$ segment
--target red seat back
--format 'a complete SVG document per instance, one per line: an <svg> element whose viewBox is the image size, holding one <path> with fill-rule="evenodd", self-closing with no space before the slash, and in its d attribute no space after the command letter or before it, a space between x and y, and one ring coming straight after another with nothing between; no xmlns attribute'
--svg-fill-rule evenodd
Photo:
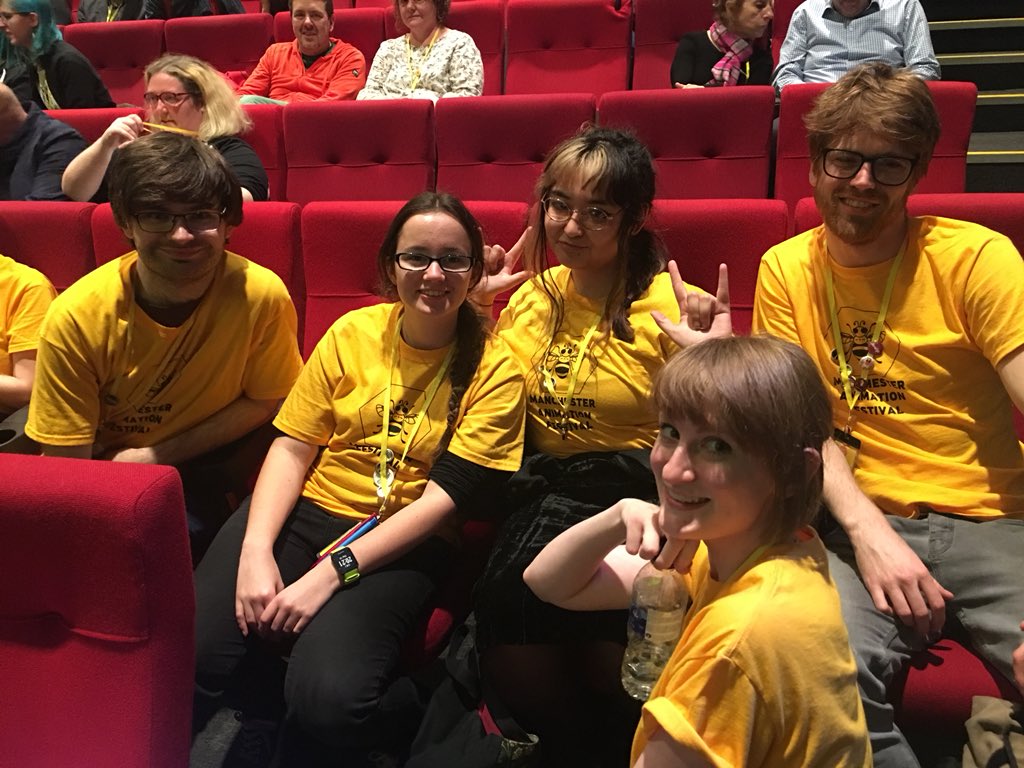
<svg viewBox="0 0 1024 768"><path fill-rule="evenodd" d="M40 201L0 201L0 253L38 270L47 276L58 291L62 291L95 267L90 221L95 204L89 203Z"/></svg>
<svg viewBox="0 0 1024 768"><path fill-rule="evenodd" d="M66 41L84 54L94 66L116 104L121 105L126 104L142 106L143 102L145 67L164 52L164 21L157 19L123 21L112 23L77 23L67 26L64 35Z"/></svg>
<svg viewBox="0 0 1024 768"><path fill-rule="evenodd" d="M253 125L250 131L244 134L244 138L252 147L266 170L269 184L269 199L277 201L284 200L286 191L287 163L284 142L282 106L275 104L247 104L242 106L252 120Z"/></svg>
<svg viewBox="0 0 1024 768"><path fill-rule="evenodd" d="M48 115L75 128L89 144L97 140L115 119L131 114L144 115L144 110L134 107L114 107L112 108L71 109L46 110Z"/></svg>
<svg viewBox="0 0 1024 768"><path fill-rule="evenodd" d="M173 768L188 764L194 672L194 596L182 488L176 469L160 466L0 454L0 474L4 479L4 492L0 497L0 559L4 563L5 587L0 593L0 677L3 681L0 715L4 733L3 764L31 768L58 766L147 766Z"/></svg>
<svg viewBox="0 0 1024 768"><path fill-rule="evenodd" d="M786 239L789 231L789 215L787 207L781 200L659 200L654 203L650 226L661 234L671 258L675 259L684 280L714 294L717 288L719 263L728 265L734 329L739 333L747 333L750 328L757 273L761 258L769 248Z"/></svg>
<svg viewBox="0 0 1024 768"><path fill-rule="evenodd" d="M530 200L546 154L559 142L573 135L583 123L594 121L595 99L591 94L560 94L556 95L513 95L439 100L435 107L437 139L437 187L466 199L498 199L525 202Z"/></svg>
<svg viewBox="0 0 1024 768"><path fill-rule="evenodd" d="M188 54L207 61L211 66L235 79L242 80L251 73L267 48L273 41L273 21L268 14L259 13L175 18L167 20L164 30L166 50L170 52Z"/></svg>
<svg viewBox="0 0 1024 768"><path fill-rule="evenodd" d="M625 91L603 94L598 103L598 116L600 124L629 128L648 146L656 162L658 196L662 198L754 198L767 196L771 131L774 107L774 90L768 86L748 86L740 88Z"/></svg>
<svg viewBox="0 0 1024 768"><path fill-rule="evenodd" d="M429 101L410 99L361 102L296 103L284 110L284 133L288 169L287 199L299 203L321 200L379 200L408 199L419 192L434 187L435 157L433 104Z"/></svg>
<svg viewBox="0 0 1024 768"><path fill-rule="evenodd" d="M631 42L631 0L564 0L554 3L549 0L513 0L506 7L507 59L504 93L521 93L602 92L628 89Z"/></svg>
<svg viewBox="0 0 1024 768"><path fill-rule="evenodd" d="M709 27L712 19L711 3L683 2L676 0L634 0L634 40L632 82L633 90L671 88L670 72L678 42L684 34Z"/></svg>
<svg viewBox="0 0 1024 768"><path fill-rule="evenodd" d="M480 51L484 70L483 95L495 95L503 93L503 65L505 52L504 43L504 4L499 0L474 0L465 2L452 2L445 25L469 34ZM394 19L389 12L388 17Z"/></svg>
<svg viewBox="0 0 1024 768"><path fill-rule="evenodd" d="M333 15L334 25L330 35L354 46L364 55L368 69L385 35L384 28L384 13L378 8L354 8L348 7L338 8L337 4ZM290 14L286 12L279 12L274 19L274 37L277 42L289 42L295 39Z"/></svg>

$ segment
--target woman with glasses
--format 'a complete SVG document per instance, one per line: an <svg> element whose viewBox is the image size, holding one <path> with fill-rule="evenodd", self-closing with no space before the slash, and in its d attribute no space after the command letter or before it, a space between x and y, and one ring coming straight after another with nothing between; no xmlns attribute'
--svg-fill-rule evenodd
<svg viewBox="0 0 1024 768"><path fill-rule="evenodd" d="M56 109L112 107L114 103L101 79L87 58L64 40L53 18L53 7L50 0L1 0L0 5L0 28L10 45L5 58L10 65L20 64L28 71L32 84L32 99L43 109Z"/></svg>
<svg viewBox="0 0 1024 768"><path fill-rule="evenodd" d="M744 85L768 85L771 80L773 62L768 46L767 31L774 14L773 0L713 0L713 20L710 28L685 34L679 41L671 67L670 75L672 86L679 89Z"/></svg>
<svg viewBox="0 0 1024 768"><path fill-rule="evenodd" d="M481 55L470 35L444 26L451 0L394 0L394 14L400 28L408 29L406 34L383 42L375 55L365 86L357 95L356 99L427 98L436 102L438 98L448 96L479 96L483 90L483 69Z"/></svg>
<svg viewBox="0 0 1024 768"><path fill-rule="evenodd" d="M269 185L265 169L252 147L238 135L250 129L251 120L239 104L236 96L219 72L202 60L182 54L166 54L149 64L145 71L146 90L144 97L146 115L144 119L134 114L115 119L102 135L69 165L62 179L62 189L71 200L100 202L106 199L105 178L113 154L120 147L144 134L161 130L198 136L221 154L240 182L244 201L264 201L268 199Z"/></svg>
<svg viewBox="0 0 1024 768"><path fill-rule="evenodd" d="M346 313L331 327L315 349L275 421L282 434L272 445L252 496L223 528L197 571L197 728L201 726L244 655L286 642L291 650L284 690L287 712L277 748L279 764L301 766L361 762L359 755L382 736L382 698L394 674L402 645L419 620L426 602L455 557L455 514L477 488L510 475L520 464L525 403L522 374L504 342L491 336L466 297L483 275L483 243L479 225L460 201L444 193L424 192L398 211L376 258L384 303Z"/></svg>
<svg viewBox="0 0 1024 768"><path fill-rule="evenodd" d="M507 255L498 249L494 263L506 263L498 279L489 277L478 299L483 303L513 280L510 265L522 254L532 278L515 293L497 321L496 332L510 345L527 374L526 460L504 494L508 516L476 592L475 604L482 669L489 687L526 729L539 735L546 763L553 765L625 765L639 712L622 690L618 675L626 640L626 612L569 612L541 602L522 582L523 570L558 533L627 497L655 499L656 492L647 458L658 431L657 418L646 402L651 379L678 346L729 332L727 291L720 293L721 303L684 285L673 264L666 275L663 245L647 225L655 190L653 162L647 148L631 135L609 128L587 128L551 151L537 186L538 205L532 228ZM689 325L676 323L683 305L694 312ZM549 248L560 264L547 270Z"/></svg>

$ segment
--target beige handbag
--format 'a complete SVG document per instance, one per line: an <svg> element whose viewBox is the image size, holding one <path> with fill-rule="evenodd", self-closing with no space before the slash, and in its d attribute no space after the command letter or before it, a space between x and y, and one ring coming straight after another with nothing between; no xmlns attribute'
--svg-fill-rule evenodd
<svg viewBox="0 0 1024 768"><path fill-rule="evenodd" d="M967 739L963 756L963 768L1024 768L1024 705L988 696L974 696L972 703L972 716L966 721Z"/></svg>

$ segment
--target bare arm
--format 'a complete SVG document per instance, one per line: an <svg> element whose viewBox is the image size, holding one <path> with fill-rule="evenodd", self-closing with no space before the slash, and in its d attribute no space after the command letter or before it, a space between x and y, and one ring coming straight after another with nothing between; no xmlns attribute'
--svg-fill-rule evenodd
<svg viewBox="0 0 1024 768"><path fill-rule="evenodd" d="M390 563L438 531L455 514L455 504L445 491L429 480L422 496L352 543L350 548L359 565L360 574L365 575ZM259 618L260 632L269 634L301 632L332 595L343 586L331 560L324 559L298 580L280 592L270 603Z"/></svg>
<svg viewBox="0 0 1024 768"><path fill-rule="evenodd" d="M36 350L27 350L11 354L12 375L0 375L0 411L9 412L20 409L28 404L35 376L36 358Z"/></svg>
<svg viewBox="0 0 1024 768"><path fill-rule="evenodd" d="M913 627L922 638L933 636L941 631L945 617L945 601L953 597L930 573L920 559L892 528L881 511L858 487L844 456L836 444L830 440L824 446L824 499L836 520L846 532L853 546L860 574L877 610L890 615L895 615L905 624Z"/></svg>
<svg viewBox="0 0 1024 768"><path fill-rule="evenodd" d="M732 336L731 313L727 265L719 264L718 283L715 297L700 290L689 290L680 275L676 262L672 260L667 264L674 293L679 306L680 320L675 324L659 311L652 311L651 315L659 327L680 347L690 346L710 338Z"/></svg>
<svg viewBox="0 0 1024 768"><path fill-rule="evenodd" d="M1024 414L1024 347L1020 347L1003 358L995 368L1006 390L1017 409Z"/></svg>
<svg viewBox="0 0 1024 768"><path fill-rule="evenodd" d="M93 443L74 446L61 446L40 444L42 455L53 457L91 459L93 451Z"/></svg>
<svg viewBox="0 0 1024 768"><path fill-rule="evenodd" d="M633 768L711 768L713 764L709 762L706 756L688 746L675 741L663 729L658 728L648 741L647 745L635 764Z"/></svg>
<svg viewBox="0 0 1024 768"><path fill-rule="evenodd" d="M251 431L271 418L280 404L280 400L256 400L242 396L201 422L181 433L160 443L142 448L127 448L119 450L108 456L111 460L175 465L227 444Z"/></svg>
<svg viewBox="0 0 1024 768"><path fill-rule="evenodd" d="M648 560L653 560L660 568L675 567L682 571L688 570L696 544L685 546L680 542L669 540L659 555L661 532L657 524L658 506L636 499L624 499L606 510L573 526L552 540L537 556L524 572L524 581L540 599L569 610L599 610L629 607L633 579Z"/></svg>
<svg viewBox="0 0 1024 768"><path fill-rule="evenodd" d="M140 116L132 114L116 119L93 144L88 147L69 164L62 177L61 186L64 194L74 201L87 202L96 194L102 183L114 151L121 146L141 136L145 131Z"/></svg>
<svg viewBox="0 0 1024 768"><path fill-rule="evenodd" d="M273 545L300 495L307 471L317 454L318 446L309 444L288 436L282 436L273 441L258 477L249 509L246 530L242 545L236 584L235 611L236 621L243 635L257 626L258 619L271 601L284 587L273 552Z"/></svg>

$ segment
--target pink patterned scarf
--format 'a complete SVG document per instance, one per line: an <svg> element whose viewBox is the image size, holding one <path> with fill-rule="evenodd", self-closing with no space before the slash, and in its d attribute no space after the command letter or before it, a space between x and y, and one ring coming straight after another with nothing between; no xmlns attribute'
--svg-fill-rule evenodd
<svg viewBox="0 0 1024 768"><path fill-rule="evenodd" d="M708 31L709 39L718 50L723 52L723 56L712 68L712 79L707 82L706 86L733 86L737 84L743 64L750 58L753 52L753 47L749 41L731 32L721 22L715 21Z"/></svg>

